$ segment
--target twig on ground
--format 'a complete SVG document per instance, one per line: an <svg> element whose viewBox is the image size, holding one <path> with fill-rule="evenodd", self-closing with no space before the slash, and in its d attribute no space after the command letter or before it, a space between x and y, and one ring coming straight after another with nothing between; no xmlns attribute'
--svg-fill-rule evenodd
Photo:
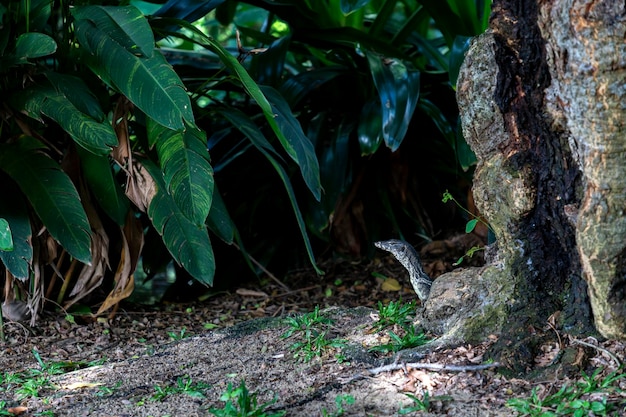
<svg viewBox="0 0 626 417"><path fill-rule="evenodd" d="M502 366L497 362L488 364L472 365L453 365L433 363L394 363L375 368L367 369L366 371L356 375L343 382L345 384L373 375L396 370L406 370L407 368L422 369L441 372L473 372Z"/></svg>
<svg viewBox="0 0 626 417"><path fill-rule="evenodd" d="M562 350L564 347L564 345L560 336L560 334L559 332L553 324L548 320L547 324L555 333L557 337L559 346L559 350L560 348Z"/></svg>
<svg viewBox="0 0 626 417"><path fill-rule="evenodd" d="M573 343L578 344L592 348L604 353L608 355L615 363L618 368L622 366L621 362L613 353L606 349L578 339L572 338L571 341Z"/></svg>
<svg viewBox="0 0 626 417"><path fill-rule="evenodd" d="M322 285L312 285L314 286L310 286L287 292L270 296L270 298L278 298L300 293L311 290L322 287L320 286Z"/></svg>
<svg viewBox="0 0 626 417"><path fill-rule="evenodd" d="M374 375L384 372L408 368L423 369L434 371L463 372L470 372L499 367L501 363L495 362L490 364L470 365L453 365L433 363L404 363L392 364L366 370L369 374Z"/></svg>

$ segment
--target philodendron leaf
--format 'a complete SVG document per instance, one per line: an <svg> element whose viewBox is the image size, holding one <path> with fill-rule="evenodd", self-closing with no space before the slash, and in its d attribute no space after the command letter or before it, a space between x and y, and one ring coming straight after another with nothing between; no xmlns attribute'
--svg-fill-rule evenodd
<svg viewBox="0 0 626 417"><path fill-rule="evenodd" d="M13 243L13 239L10 226L6 219L0 217L0 251L13 251L14 247Z"/></svg>
<svg viewBox="0 0 626 417"><path fill-rule="evenodd" d="M5 266L13 276L23 281L29 277L29 267L32 262L33 254L31 239L31 226L27 206L24 198L17 186L13 181L6 177L4 173L0 173L0 194L12 197L0 199L0 216L9 224L13 247L11 251L0 250L0 258Z"/></svg>
<svg viewBox="0 0 626 417"><path fill-rule="evenodd" d="M206 226L199 227L191 222L182 212L168 191L160 169L148 160L140 160L142 165L155 183L155 191L150 200L147 212L155 228L162 238L163 242L174 259L185 268L190 275L200 282L206 285L212 285L215 271L215 261L210 240Z"/></svg>
<svg viewBox="0 0 626 417"><path fill-rule="evenodd" d="M420 71L412 70L399 59L384 59L373 53L367 52L367 56L372 76L380 98L382 115L382 127L383 137L387 146L393 151L397 150L402 142L419 99L420 83Z"/></svg>
<svg viewBox="0 0 626 417"><path fill-rule="evenodd" d="M189 126L185 131L173 131L162 126L148 118L147 123L148 137L150 145L155 146L158 154L166 185L175 202L188 219L200 227L204 224L210 210L214 184L213 173L206 144L206 138L204 132Z"/></svg>
<svg viewBox="0 0 626 417"><path fill-rule="evenodd" d="M160 124L174 130L184 130L185 122L189 125L195 124L190 100L180 78L158 50L153 51L151 56L137 56L133 48L129 47L127 33L122 34L118 31L108 32L106 24L101 24L99 19L90 18L87 12L81 10L75 23L76 36L80 44L89 53L84 55L87 65L105 82L122 93L141 110ZM145 21L144 17L137 19L134 14L127 16L122 13L115 15L115 23L122 28ZM149 26L141 24L141 30L148 30L152 36ZM89 8L88 11L97 10Z"/></svg>
<svg viewBox="0 0 626 417"><path fill-rule="evenodd" d="M65 249L72 256L81 262L88 264L91 262L91 246L90 226L76 189L68 176L63 172L58 164L40 151L42 143L31 137L24 137L13 144L0 144L0 168L12 178L26 196L37 214L50 233Z"/></svg>

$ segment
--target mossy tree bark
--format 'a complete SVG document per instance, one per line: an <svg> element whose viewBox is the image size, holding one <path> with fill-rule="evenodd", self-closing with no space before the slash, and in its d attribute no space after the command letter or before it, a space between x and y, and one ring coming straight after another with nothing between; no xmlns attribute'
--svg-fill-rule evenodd
<svg viewBox="0 0 626 417"><path fill-rule="evenodd" d="M626 339L626 171L626 135L623 128L626 117L626 5L612 0L589 1L575 0L495 0L489 31L473 42L459 77L457 92L464 134L479 159L474 187L475 199L497 236L497 254L493 262L502 273L490 275L501 288L508 279L507 321L502 332L524 332L527 325L545 321L549 315L561 310L568 331L588 332L593 321L598 331L606 337Z"/></svg>

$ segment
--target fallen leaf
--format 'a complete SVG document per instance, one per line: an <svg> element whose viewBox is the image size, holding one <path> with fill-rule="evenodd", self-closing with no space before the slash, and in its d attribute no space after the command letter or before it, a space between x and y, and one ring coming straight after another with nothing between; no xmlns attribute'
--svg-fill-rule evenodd
<svg viewBox="0 0 626 417"><path fill-rule="evenodd" d="M17 406L15 407L11 407L7 409L8 412L13 415L20 415L28 411L28 408L23 406Z"/></svg>
<svg viewBox="0 0 626 417"><path fill-rule="evenodd" d="M396 291L400 291L402 287L401 286L397 280L393 278L389 278L383 282L382 287L381 287L383 291L389 292Z"/></svg>

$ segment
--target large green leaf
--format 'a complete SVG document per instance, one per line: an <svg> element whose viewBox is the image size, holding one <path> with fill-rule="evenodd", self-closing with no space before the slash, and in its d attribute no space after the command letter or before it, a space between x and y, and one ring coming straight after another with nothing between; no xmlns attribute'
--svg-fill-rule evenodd
<svg viewBox="0 0 626 417"><path fill-rule="evenodd" d="M375 18L368 30L369 34L376 37L384 35L384 30L386 25L392 16L397 2L394 0L385 0L376 14Z"/></svg>
<svg viewBox="0 0 626 417"><path fill-rule="evenodd" d="M184 267L187 272L198 281L206 285L212 285L215 271L215 260L206 226L199 227L193 224L181 211L167 190L162 174L158 167L148 160L141 160L142 164L156 183L156 192L152 199L148 208L148 214L156 230L161 236L166 247L175 260Z"/></svg>
<svg viewBox="0 0 626 417"><path fill-rule="evenodd" d="M371 155L376 152L383 141L382 128L382 117L380 109L380 101L376 98L372 98L370 101L366 102L362 109L357 130L360 149L362 156Z"/></svg>
<svg viewBox="0 0 626 417"><path fill-rule="evenodd" d="M33 208L52 236L76 259L88 265L91 261L91 252L90 248L91 240L89 223L76 189L70 179L61 169L57 163L41 152L41 143L31 137L24 137L13 144L0 144L0 168L8 174L19 186L22 191L27 197Z"/></svg>
<svg viewBox="0 0 626 417"><path fill-rule="evenodd" d="M463 36L457 36L454 41L450 50L449 57L449 77L451 85L456 89L456 84L461 65L464 59L466 53L469 48L471 38Z"/></svg>
<svg viewBox="0 0 626 417"><path fill-rule="evenodd" d="M12 4L19 5L12 10L17 10L16 22L23 23L23 32L43 32L50 18L52 10L53 2L49 0L20 0ZM3 2L2 4L7 4L7 2Z"/></svg>
<svg viewBox="0 0 626 417"><path fill-rule="evenodd" d="M155 145L168 190L173 197L175 202L188 219L198 226L204 225L210 210L214 184L213 173L206 144L206 138L204 133L197 129L190 127L183 132L168 129L158 124L151 119L147 119L148 140L151 146Z"/></svg>
<svg viewBox="0 0 626 417"><path fill-rule="evenodd" d="M236 232L236 228L228 212L226 205L221 196L216 186L213 192L211 207L207 221L208 228L227 244L231 244L233 242Z"/></svg>
<svg viewBox="0 0 626 417"><path fill-rule="evenodd" d="M448 3L453 11L463 20L464 26L471 29L472 33L468 35L477 35L483 32L487 26L490 12L490 0L448 0Z"/></svg>
<svg viewBox="0 0 626 417"><path fill-rule="evenodd" d="M333 67L325 67L317 68L301 72L285 80L281 86L280 91L282 95L291 107L295 107L304 99L312 93L319 89L326 83L331 81L340 76L348 73L348 69L341 67L335 66Z"/></svg>
<svg viewBox="0 0 626 417"><path fill-rule="evenodd" d="M103 6L96 5L92 6L77 7L73 12L73 16L77 19L90 20L94 25L107 34L129 52L142 55L148 58L152 56L155 46L155 40L150 26L140 10L133 6Z"/></svg>
<svg viewBox="0 0 626 417"><path fill-rule="evenodd" d="M440 38L432 40L426 38L418 33L413 32L408 37L406 41L416 46L423 55L423 63L420 68L431 73L436 72L448 72L448 59L443 52L440 43L444 42L444 40Z"/></svg>
<svg viewBox="0 0 626 417"><path fill-rule="evenodd" d="M129 201L117 181L115 180L109 158L105 156L96 155L81 148L77 148L80 158L83 175L90 189L99 205L111 219L121 226L125 224L127 213L130 207Z"/></svg>
<svg viewBox="0 0 626 417"><path fill-rule="evenodd" d="M160 124L171 129L180 130L185 129L185 122L194 125L194 119L190 100L182 82L171 66L165 59L160 51L154 51L152 57L137 56L123 46L118 39L113 38L91 20L80 19L75 22L76 34L79 42L91 55L85 55L86 64L103 80L122 93L140 109Z"/></svg>
<svg viewBox="0 0 626 417"><path fill-rule="evenodd" d="M419 109L429 116L430 120L435 124L438 129L450 145L452 149L456 149L456 135L453 127L447 119L441 109L428 99L420 98L418 105Z"/></svg>
<svg viewBox="0 0 626 417"><path fill-rule="evenodd" d="M14 251L13 237L11 232L11 228L8 222L5 218L0 218L0 251Z"/></svg>
<svg viewBox="0 0 626 417"><path fill-rule="evenodd" d="M383 137L387 146L393 151L397 150L402 142L419 99L420 83L420 71L412 70L402 62L396 59L389 59L384 62L380 57L373 53L366 53L371 73L380 98L382 114L382 127Z"/></svg>
<svg viewBox="0 0 626 417"><path fill-rule="evenodd" d="M76 76L66 74L62 74L54 71L46 71L45 75L52 85L58 92L66 97L76 108L96 121L101 122L105 121L105 115L100 106L99 101L83 80Z"/></svg>
<svg viewBox="0 0 626 417"><path fill-rule="evenodd" d="M346 14L346 15L355 11L361 8L370 2L370 0L341 0L340 2L340 6L342 13Z"/></svg>
<svg viewBox="0 0 626 417"><path fill-rule="evenodd" d="M311 123L309 134L317 136L319 141L323 145L318 148L321 180L325 193L320 203L312 203L307 217L309 228L314 230L318 236L324 237L324 231L328 232L331 220L335 215L335 211L342 196L351 183L351 169L350 154L351 136L355 129L355 121L349 116L345 116L336 128L330 129L328 121L329 115L321 112Z"/></svg>
<svg viewBox="0 0 626 417"><path fill-rule="evenodd" d="M420 3L424 6L435 21L438 29L442 32L445 37L448 44L452 42L456 34L468 36L476 35L475 34L472 29L471 24L465 19L456 14L450 6L449 1L435 0L420 0ZM461 0L464 1L474 1L472 0Z"/></svg>
<svg viewBox="0 0 626 417"><path fill-rule="evenodd" d="M205 16L212 10L222 4L226 0L168 0L155 14L156 17L167 17L179 19L189 22L193 22ZM230 3L237 3L230 1Z"/></svg>
<svg viewBox="0 0 626 417"><path fill-rule="evenodd" d="M290 44L291 36L285 36L273 41L267 50L262 54L254 56L250 69L250 74L256 74L255 78L258 84L277 85L281 82L284 69L285 61Z"/></svg>
<svg viewBox="0 0 626 417"><path fill-rule="evenodd" d="M72 138L79 145L95 154L104 155L108 154L113 146L117 146L118 142L117 137L111 125L105 121L100 122L95 120L79 110L61 93L50 87L40 86L33 86L18 96L13 98L15 107L26 110L32 118L40 119L42 114L47 116L56 121Z"/></svg>
<svg viewBox="0 0 626 417"><path fill-rule="evenodd" d="M12 237L13 247L11 251L0 250L0 258L9 271L17 278L23 281L29 277L29 267L32 261L33 253L31 242L31 227L28 214L28 209L21 193L13 181L7 178L3 173L0 177L2 180L0 187L0 191L3 195L12 197L0 199L0 217L4 218L9 224Z"/></svg>
<svg viewBox="0 0 626 417"><path fill-rule="evenodd" d="M238 110L230 109L224 109L219 113L231 122L231 124L241 131L266 158L272 165L281 179L287 192L294 213L310 260L317 273L322 274L322 271L317 267L311 244L306 230L306 226L299 207L296 198L289 176L283 167L274 156L275 153L270 150L271 146L258 127L244 114Z"/></svg>
<svg viewBox="0 0 626 417"><path fill-rule="evenodd" d="M304 133L300 124L293 114L288 104L278 91L271 87L267 86L260 86L263 94L267 99L271 106L273 117L281 132L283 139L278 138L287 152L299 165L303 178L317 199L319 199L321 191L320 181L319 166L313 145Z"/></svg>
<svg viewBox="0 0 626 417"><path fill-rule="evenodd" d="M57 44L50 36L40 33L34 33L24 33L19 36L16 42L16 45L13 54L19 63L26 63L30 59L37 58L53 54L57 48Z"/></svg>
<svg viewBox="0 0 626 417"><path fill-rule="evenodd" d="M458 161L464 171L467 171L471 166L476 165L477 161L477 157L463 136L460 117L457 119L456 138L456 145L455 149Z"/></svg>
<svg viewBox="0 0 626 417"><path fill-rule="evenodd" d="M237 77L246 91L257 103L261 109L269 125L288 154L299 166L304 180L310 190L318 201L321 196L321 187L319 177L319 166L312 145L303 133L298 121L294 117L288 105L278 92L270 87L261 88L250 76L244 67L240 64L238 60L227 51L215 40L205 35L195 27L184 21L176 21L183 27L190 30L202 41L201 45L216 53L222 61ZM172 35L194 42L191 38L172 33ZM265 94L270 94L272 103L268 99Z"/></svg>

